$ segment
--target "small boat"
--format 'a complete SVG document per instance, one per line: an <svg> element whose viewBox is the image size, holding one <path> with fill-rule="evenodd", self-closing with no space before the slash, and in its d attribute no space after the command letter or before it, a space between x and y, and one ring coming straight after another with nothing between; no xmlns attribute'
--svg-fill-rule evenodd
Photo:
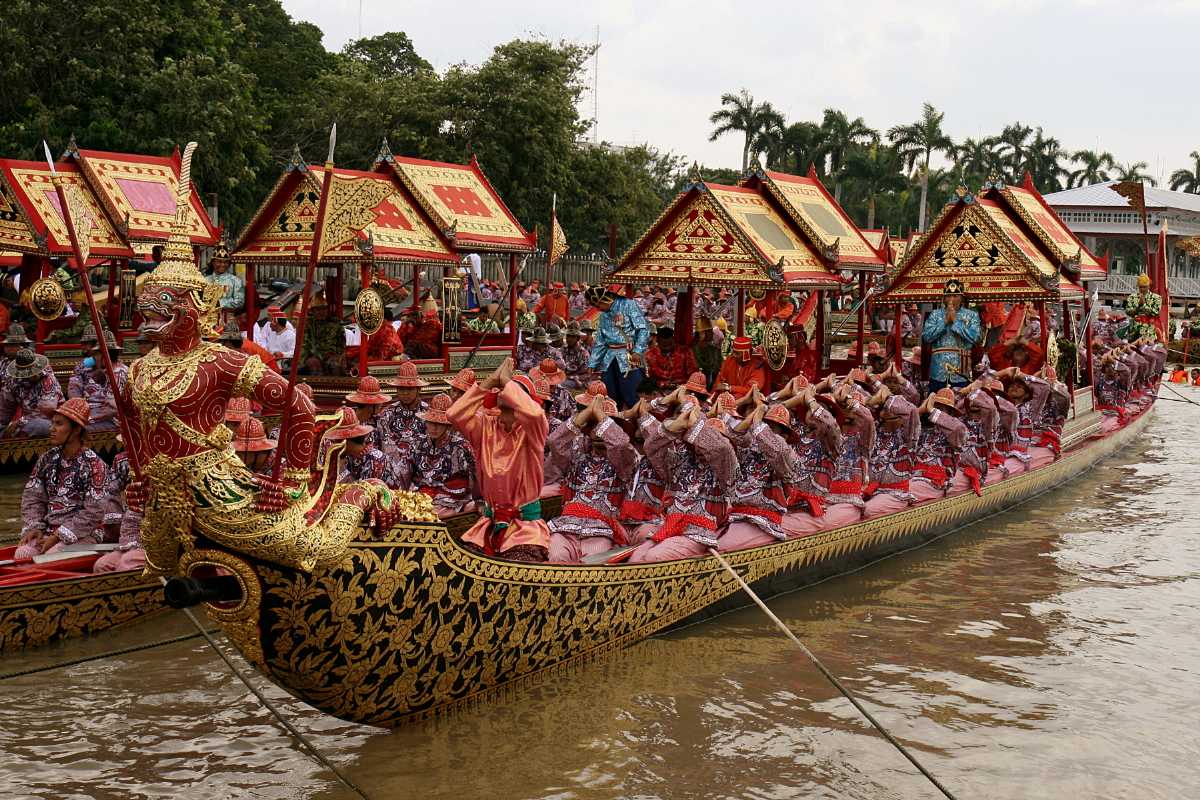
<svg viewBox="0 0 1200 800"><path fill-rule="evenodd" d="M0 652L45 644L57 639L95 633L138 619L151 612L165 608L160 581L142 576L142 570L96 574L91 569L101 554L96 549L67 551L38 557L33 563L12 563L16 546L0 548Z"/></svg>
<svg viewBox="0 0 1200 800"><path fill-rule="evenodd" d="M388 727L469 706L620 649L653 634L731 603L743 605L737 584L712 556L645 565L568 565L512 563L479 555L462 548L456 539L474 519L468 514L432 523L403 522L383 532L360 529L338 566L314 573L284 567L200 542L179 563L182 573L196 579L194 587L225 585L209 597L208 610L242 654L272 681L314 707L345 720ZM767 596L857 568L863 564L929 542L971 522L1016 505L1068 481L1135 440L1149 420L1148 406L1111 432L1101 433L1101 414L1090 411L1071 421L1064 432L1062 456L1055 462L985 487L980 496L968 491L846 527L725 555L742 577ZM543 503L549 514L557 513L554 502Z"/></svg>

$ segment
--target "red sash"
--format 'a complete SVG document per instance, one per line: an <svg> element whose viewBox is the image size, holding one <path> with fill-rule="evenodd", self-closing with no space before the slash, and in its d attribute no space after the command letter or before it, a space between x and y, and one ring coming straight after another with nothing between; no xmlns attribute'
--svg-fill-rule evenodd
<svg viewBox="0 0 1200 800"><path fill-rule="evenodd" d="M974 466L965 465L960 468L964 475L966 475L975 494L982 497L982 491L981 476L978 470Z"/></svg>
<svg viewBox="0 0 1200 800"><path fill-rule="evenodd" d="M900 482L888 483L872 482L867 485L864 490L864 496L870 497L882 490L891 490L904 492L908 492L910 488L909 481L905 480Z"/></svg>
<svg viewBox="0 0 1200 800"><path fill-rule="evenodd" d="M715 532L717 527L714 519L687 514L668 514L659 530L653 537L653 541L660 543L671 537L683 534L687 527L694 526Z"/></svg>
<svg viewBox="0 0 1200 800"><path fill-rule="evenodd" d="M612 537L614 545L623 546L628 542L623 526L617 521L605 515L594 507L582 503L570 502L562 508L562 516L573 516L603 522L612 530Z"/></svg>
<svg viewBox="0 0 1200 800"><path fill-rule="evenodd" d="M842 495L857 495L862 496L864 484L860 481L831 481L829 489L829 494Z"/></svg>
<svg viewBox="0 0 1200 800"><path fill-rule="evenodd" d="M743 505L733 505L730 509L730 514L738 514L748 516L760 517L776 525L782 524L782 513L769 509L755 506Z"/></svg>
<svg viewBox="0 0 1200 800"><path fill-rule="evenodd" d="M938 488L945 488L949 475L945 467L939 465L920 463L916 465L916 471L926 478Z"/></svg>

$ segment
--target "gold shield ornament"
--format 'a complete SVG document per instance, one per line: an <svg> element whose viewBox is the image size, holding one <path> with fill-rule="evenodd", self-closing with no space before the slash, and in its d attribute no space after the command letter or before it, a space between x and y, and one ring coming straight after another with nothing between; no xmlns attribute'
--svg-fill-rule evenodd
<svg viewBox="0 0 1200 800"><path fill-rule="evenodd" d="M34 281L29 290L29 304L31 312L39 319L45 321L51 321L59 318L65 310L67 302L66 292L58 281L49 277L44 277Z"/></svg>
<svg viewBox="0 0 1200 800"><path fill-rule="evenodd" d="M762 343L765 360L772 370L780 370L784 365L787 358L789 344L786 329L779 321L773 319L763 327L762 336Z"/></svg>
<svg viewBox="0 0 1200 800"><path fill-rule="evenodd" d="M355 301L355 312L361 333L369 336L374 334L382 328L384 321L384 305L383 298L377 290L368 286L360 291Z"/></svg>

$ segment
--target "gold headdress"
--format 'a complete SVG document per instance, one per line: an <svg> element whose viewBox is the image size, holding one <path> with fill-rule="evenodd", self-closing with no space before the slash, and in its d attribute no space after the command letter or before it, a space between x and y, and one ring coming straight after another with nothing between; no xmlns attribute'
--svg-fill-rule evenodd
<svg viewBox="0 0 1200 800"><path fill-rule="evenodd" d="M163 258L146 279L145 287L165 287L190 291L201 313L201 336L211 337L216 335L217 313L218 302L225 290L224 286L207 282L197 267L188 230L188 218L191 196L191 161L198 143L189 141L183 153L176 202L176 211L171 234L164 248Z"/></svg>

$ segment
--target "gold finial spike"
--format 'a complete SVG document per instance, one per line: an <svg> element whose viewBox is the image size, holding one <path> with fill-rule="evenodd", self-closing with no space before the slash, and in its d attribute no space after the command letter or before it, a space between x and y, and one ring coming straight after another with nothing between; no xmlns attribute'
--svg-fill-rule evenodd
<svg viewBox="0 0 1200 800"><path fill-rule="evenodd" d="M693 183L698 183L702 182L702 177L700 168L698 161L694 161L689 172L689 181Z"/></svg>

